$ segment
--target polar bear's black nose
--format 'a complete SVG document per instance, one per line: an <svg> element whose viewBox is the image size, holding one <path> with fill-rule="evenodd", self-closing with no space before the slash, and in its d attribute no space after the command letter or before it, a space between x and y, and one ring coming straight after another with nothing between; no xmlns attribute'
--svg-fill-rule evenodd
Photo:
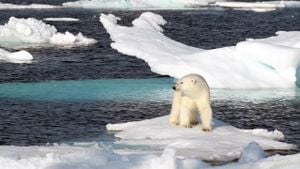
<svg viewBox="0 0 300 169"><path fill-rule="evenodd" d="M171 88L174 90L176 90L176 87L174 86Z"/></svg>

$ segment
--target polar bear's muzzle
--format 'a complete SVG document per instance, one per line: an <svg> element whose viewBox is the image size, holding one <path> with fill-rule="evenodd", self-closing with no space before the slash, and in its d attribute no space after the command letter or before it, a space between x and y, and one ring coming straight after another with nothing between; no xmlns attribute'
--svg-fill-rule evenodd
<svg viewBox="0 0 300 169"><path fill-rule="evenodd" d="M175 91L179 91L180 89L180 87L178 83L177 83L171 88Z"/></svg>

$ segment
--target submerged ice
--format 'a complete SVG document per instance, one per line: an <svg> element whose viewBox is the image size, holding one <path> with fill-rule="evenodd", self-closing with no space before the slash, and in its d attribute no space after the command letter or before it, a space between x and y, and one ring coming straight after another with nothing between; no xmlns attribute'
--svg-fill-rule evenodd
<svg viewBox="0 0 300 169"><path fill-rule="evenodd" d="M171 87L172 87L175 79L169 78L152 78L150 79L113 79L91 80L77 80L75 81L69 80L29 83L4 83L0 84L0 99L12 99L34 101L64 101L68 102L87 101L105 101L124 102L128 101L131 102L142 101L169 102L171 101L172 91ZM214 101L222 101L227 100L234 101L253 102L257 103L264 102L275 99L291 99L293 100L298 98L300 94L300 90L288 89L252 90L237 90L215 89L211 89L211 96ZM18 53L19 60L15 57L10 59L10 61L18 62L31 60L32 59L31 55L22 55L23 52ZM258 130L251 130L252 133L262 133ZM0 56L3 59L7 59L7 57L3 58L0 50Z"/></svg>
<svg viewBox="0 0 300 169"><path fill-rule="evenodd" d="M259 88L292 88L296 86L296 82L299 76L296 76L300 61L299 36L299 32L278 32L276 36L264 39L255 39L239 42L236 46L232 46L209 50L205 50L188 46L167 37L162 33L163 29L160 27L167 22L160 16L150 12L146 12L132 22L133 27L122 26L117 24L118 18L112 15L101 14L100 20L112 39L111 47L122 53L129 55L135 56L146 61L154 72L164 75L169 75L173 77L178 78L190 73L196 73L201 74L212 88L250 89Z"/></svg>
<svg viewBox="0 0 300 169"><path fill-rule="evenodd" d="M47 24L42 21L32 18L27 19L11 17L8 22L4 25L0 25L0 43L2 46L13 47L24 44L29 44L36 45L40 44L45 45L66 45L70 46L77 45L87 45L95 43L97 41L94 39L88 38L83 35L79 33L75 35L69 32L62 33L58 32L54 26Z"/></svg>

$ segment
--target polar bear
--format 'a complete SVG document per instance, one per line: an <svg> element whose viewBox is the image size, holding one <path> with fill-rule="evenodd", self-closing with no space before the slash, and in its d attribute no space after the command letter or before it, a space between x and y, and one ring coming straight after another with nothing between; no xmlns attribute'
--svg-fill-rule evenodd
<svg viewBox="0 0 300 169"><path fill-rule="evenodd" d="M199 115L202 123L202 130L207 132L212 130L211 124L212 120L212 111L210 103L210 94L209 87L207 83L203 77L197 74L188 74L177 81L173 89L174 89L172 106L170 116L169 122L173 125L180 125L181 127L190 128L194 125L199 124Z"/></svg>

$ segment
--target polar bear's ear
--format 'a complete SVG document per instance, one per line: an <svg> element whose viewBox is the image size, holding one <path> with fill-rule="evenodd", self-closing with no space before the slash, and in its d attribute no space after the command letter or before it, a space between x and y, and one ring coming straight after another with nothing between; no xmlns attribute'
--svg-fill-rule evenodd
<svg viewBox="0 0 300 169"><path fill-rule="evenodd" d="M197 82L197 80L192 80L192 83L195 85Z"/></svg>

